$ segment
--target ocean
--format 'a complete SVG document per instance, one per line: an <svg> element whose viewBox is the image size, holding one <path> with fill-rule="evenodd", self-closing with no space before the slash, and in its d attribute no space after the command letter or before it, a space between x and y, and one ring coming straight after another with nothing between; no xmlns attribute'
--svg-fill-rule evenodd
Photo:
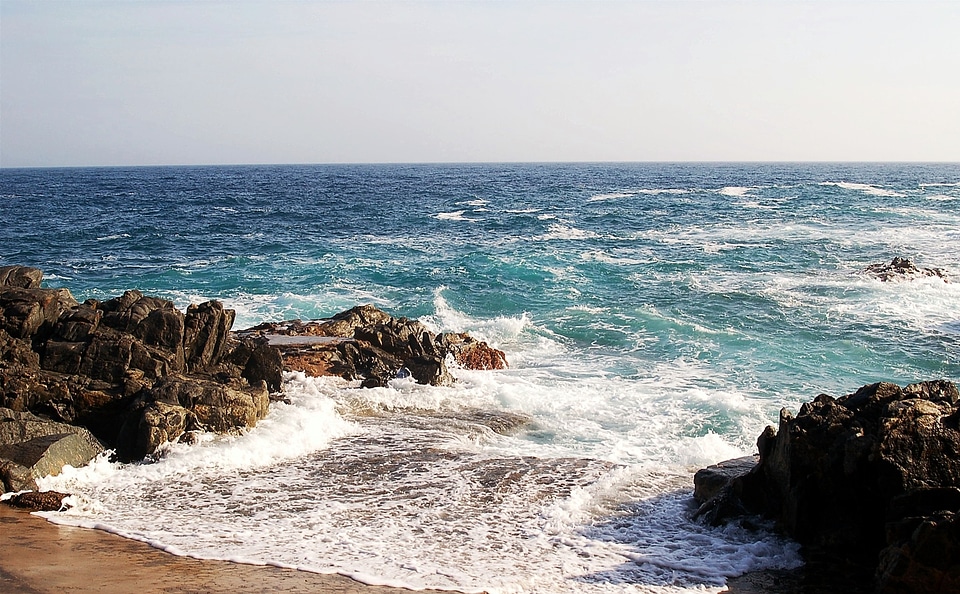
<svg viewBox="0 0 960 594"><path fill-rule="evenodd" d="M799 547L764 526L710 527L693 520L692 473L705 465L755 452L755 439L785 406L793 410L822 392L839 396L876 381L960 380L960 164L650 164L323 165L0 170L0 265L32 265L45 271L45 287L68 287L79 300L110 298L132 288L186 305L215 298L237 311L236 330L267 321L323 318L369 302L394 315L420 319L435 331L465 331L505 352L511 368L497 372L454 369L454 387L429 387L398 378L387 388L365 389L341 379L286 375L287 403L274 403L266 419L243 435L205 436L198 445L171 445L155 463L122 465L104 459L41 481L42 487L75 493L73 510L48 516L54 522L106 529L178 554L346 574L368 583L507 593L718 592L729 577L759 569L796 567ZM946 271L953 283L934 277L884 283L860 271L897 256ZM499 432L496 418L516 413L531 420L518 430Z"/></svg>

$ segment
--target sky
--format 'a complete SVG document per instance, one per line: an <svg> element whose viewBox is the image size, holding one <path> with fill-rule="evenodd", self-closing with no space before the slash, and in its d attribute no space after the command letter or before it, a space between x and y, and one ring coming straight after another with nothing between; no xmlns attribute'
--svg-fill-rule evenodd
<svg viewBox="0 0 960 594"><path fill-rule="evenodd" d="M292 163L627 161L960 161L960 1L776 1L492 2L94 1L77 2L0 0L0 167Z"/></svg>

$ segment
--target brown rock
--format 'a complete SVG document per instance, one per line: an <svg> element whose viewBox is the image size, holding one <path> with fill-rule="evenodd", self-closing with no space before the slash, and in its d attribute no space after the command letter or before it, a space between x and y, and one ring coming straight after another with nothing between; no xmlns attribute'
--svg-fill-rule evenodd
<svg viewBox="0 0 960 594"><path fill-rule="evenodd" d="M64 509L65 505L62 501L70 495L53 491L36 492L38 491L30 491L16 495L4 501L9 505L15 507L32 511L60 511Z"/></svg>
<svg viewBox="0 0 960 594"><path fill-rule="evenodd" d="M0 268L0 287L31 288L40 288L42 280L43 274L39 269L21 266L4 266Z"/></svg>

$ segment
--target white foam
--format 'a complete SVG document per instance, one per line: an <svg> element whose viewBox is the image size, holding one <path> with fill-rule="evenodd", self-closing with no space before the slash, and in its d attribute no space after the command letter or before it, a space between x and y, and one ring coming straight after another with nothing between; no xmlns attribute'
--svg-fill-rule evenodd
<svg viewBox="0 0 960 594"><path fill-rule="evenodd" d="M587 202L593 202L613 200L630 197L635 195L634 193L622 192L615 192L611 193L607 193L599 194L592 196L588 198Z"/></svg>
<svg viewBox="0 0 960 594"><path fill-rule="evenodd" d="M582 230L574 227L562 224L553 224L549 226L547 233L533 239L544 241L561 240L584 240L599 237L595 232Z"/></svg>
<svg viewBox="0 0 960 594"><path fill-rule="evenodd" d="M860 191L869 195L881 197L904 197L905 195L901 193L874 185L860 183L846 182L823 182L819 185L835 186L842 189Z"/></svg>
<svg viewBox="0 0 960 594"><path fill-rule="evenodd" d="M650 259L641 260L641 259L626 257L616 257L606 252L596 250L580 253L580 259L587 261L592 261L624 266L628 266L646 264L651 263Z"/></svg>
<svg viewBox="0 0 960 594"><path fill-rule="evenodd" d="M506 348L511 369L493 372L452 369L459 383L441 389L396 379L387 388L362 389L336 378L285 377L290 405L273 404L269 416L244 436L206 437L197 447L171 446L156 464L121 466L100 459L87 467L42 480L43 487L76 492L81 505L57 518L106 528L179 554L271 564L354 576L370 583L476 591L556 594L571 591L590 593L719 591L725 578L754 568L791 566L797 562L795 546L764 533L712 528L690 521L692 468L753 452L753 440L770 418L762 402L736 390L704 387L733 384L693 359L666 362L639 370L634 378L611 372L603 355L581 350L525 316L487 320L474 318L450 306L441 287L434 293L435 314L429 322L438 329L478 332ZM475 411L507 411L531 417L533 424L508 435L497 434L469 416ZM708 414L725 416L742 429L722 436L701 426Z"/></svg>
<svg viewBox="0 0 960 594"><path fill-rule="evenodd" d="M742 197L748 194L753 188L748 187L732 186L727 186L718 191L721 195L733 197Z"/></svg>
<svg viewBox="0 0 960 594"><path fill-rule="evenodd" d="M446 212L438 213L433 217L439 220L454 221L473 222L477 220L470 218L464 216L464 210L457 210L459 211Z"/></svg>

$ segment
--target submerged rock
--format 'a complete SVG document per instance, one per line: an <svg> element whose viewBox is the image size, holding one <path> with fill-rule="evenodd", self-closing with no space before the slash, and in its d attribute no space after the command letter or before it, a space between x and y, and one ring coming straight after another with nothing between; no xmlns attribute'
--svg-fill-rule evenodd
<svg viewBox="0 0 960 594"><path fill-rule="evenodd" d="M759 462L751 471L734 477L701 506L701 514L720 508L710 519L720 522L747 512L763 514L776 520L779 527L806 547L821 551L841 561L876 567L880 592L916 592L939 591L923 584L952 584L960 582L960 531L954 515L960 512L960 396L953 382L933 380L903 387L888 383L869 384L854 393L837 399L823 394L802 406L795 417L785 409L781 411L779 428L768 427L758 439Z"/></svg>

